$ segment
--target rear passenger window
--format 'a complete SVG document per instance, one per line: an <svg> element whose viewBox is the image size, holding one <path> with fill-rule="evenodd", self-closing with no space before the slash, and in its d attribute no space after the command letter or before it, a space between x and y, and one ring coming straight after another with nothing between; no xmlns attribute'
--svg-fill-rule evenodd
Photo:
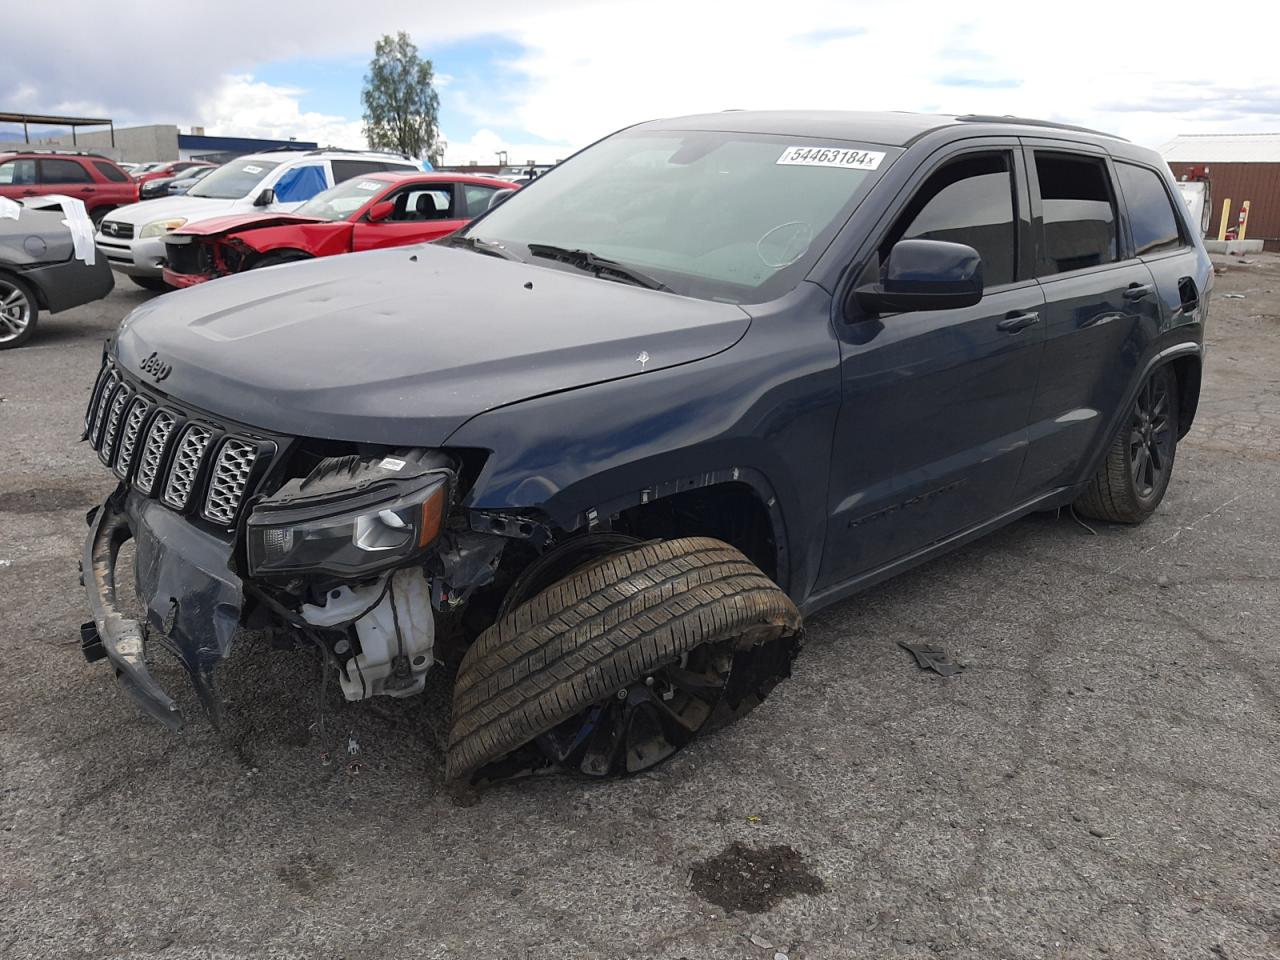
<svg viewBox="0 0 1280 960"><path fill-rule="evenodd" d="M1128 214L1136 255L1142 255L1180 247L1182 240L1177 218L1161 177L1155 171L1125 163L1117 163L1117 173Z"/></svg>
<svg viewBox="0 0 1280 960"><path fill-rule="evenodd" d="M75 183L91 183L92 179L89 173L76 161L61 159L41 159L40 164L40 182L46 184Z"/></svg>
<svg viewBox="0 0 1280 960"><path fill-rule="evenodd" d="M947 164L931 175L914 197L881 248L881 262L885 261L890 247L900 239L930 239L965 244L975 249L982 256L984 285L989 288L1013 282L1016 276L1016 241L1011 158L1006 152L970 155Z"/></svg>
<svg viewBox="0 0 1280 960"><path fill-rule="evenodd" d="M127 182L129 178L121 169L112 164L100 161L95 161L94 165L102 176L111 181L116 182Z"/></svg>
<svg viewBox="0 0 1280 960"><path fill-rule="evenodd" d="M36 181L36 162L32 159L17 159L0 164L0 185L34 185Z"/></svg>
<svg viewBox="0 0 1280 960"><path fill-rule="evenodd" d="M1035 152L1035 163L1042 209L1044 240L1041 256L1040 275L1045 275L1092 267L1116 261L1118 246L1114 200L1104 162L1099 159Z"/></svg>
<svg viewBox="0 0 1280 960"><path fill-rule="evenodd" d="M332 159L330 162L335 184L340 183L352 178L385 171L389 168L388 164L376 161L362 160Z"/></svg>

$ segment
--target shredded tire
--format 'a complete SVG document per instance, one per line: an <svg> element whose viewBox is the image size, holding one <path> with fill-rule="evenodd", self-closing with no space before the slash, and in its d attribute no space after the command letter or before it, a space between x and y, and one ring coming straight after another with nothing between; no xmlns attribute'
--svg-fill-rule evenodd
<svg viewBox="0 0 1280 960"><path fill-rule="evenodd" d="M711 538L686 538L644 545L611 555L568 576L498 620L478 638L462 660L454 691L454 716L446 772L449 779L464 778L663 665L703 644L728 642L733 650L745 650L801 631L801 615L791 600L735 547Z"/></svg>

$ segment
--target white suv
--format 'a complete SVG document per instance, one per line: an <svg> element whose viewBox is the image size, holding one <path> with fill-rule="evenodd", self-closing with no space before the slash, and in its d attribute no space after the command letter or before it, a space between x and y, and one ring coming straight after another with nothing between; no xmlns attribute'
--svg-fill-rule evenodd
<svg viewBox="0 0 1280 960"><path fill-rule="evenodd" d="M185 195L164 197L114 209L101 223L94 241L114 269L129 276L137 285L154 290L169 290L162 278L165 233L192 222L236 214L288 213L318 193L348 179L380 171L422 171L421 163L392 154L333 150L271 152L246 156L225 164L201 180Z"/></svg>

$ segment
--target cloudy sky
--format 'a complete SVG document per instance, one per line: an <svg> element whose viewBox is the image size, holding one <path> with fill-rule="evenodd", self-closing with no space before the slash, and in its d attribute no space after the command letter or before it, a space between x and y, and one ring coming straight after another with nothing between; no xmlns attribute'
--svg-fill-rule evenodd
<svg viewBox="0 0 1280 960"><path fill-rule="evenodd" d="M0 74L0 110L111 116L120 126L154 122L204 126L210 134L287 137L360 147L360 86L375 40L381 34L405 29L435 66L450 162L489 161L504 147L513 161L553 160L621 126L649 118L730 108L830 108L1025 115L1093 126L1155 147L1179 133L1280 131L1280 68L1273 52L1280 25L1280 4L1270 0L1186 4L1082 0L1013 3L949 0L760 3L645 0L639 2L376 0L294 3L229 0L190 4L66 0L7 5Z"/></svg>

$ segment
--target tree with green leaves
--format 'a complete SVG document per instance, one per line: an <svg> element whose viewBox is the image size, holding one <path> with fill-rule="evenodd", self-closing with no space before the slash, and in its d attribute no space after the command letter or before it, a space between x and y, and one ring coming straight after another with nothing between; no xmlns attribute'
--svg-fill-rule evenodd
<svg viewBox="0 0 1280 960"><path fill-rule="evenodd" d="M416 46L404 31L393 36L385 35L378 41L362 91L364 132L371 149L396 151L418 158L427 157L438 163L441 144L437 122L439 99L433 85L433 67L430 60L421 58Z"/></svg>

